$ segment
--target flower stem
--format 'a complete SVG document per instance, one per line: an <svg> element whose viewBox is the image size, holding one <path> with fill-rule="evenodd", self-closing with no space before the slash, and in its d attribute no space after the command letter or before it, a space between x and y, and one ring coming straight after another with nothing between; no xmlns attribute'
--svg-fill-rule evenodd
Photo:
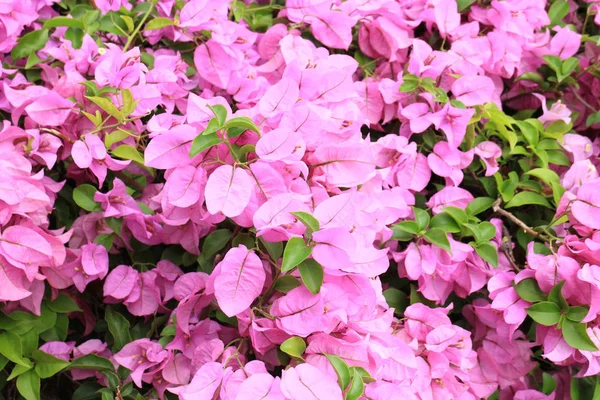
<svg viewBox="0 0 600 400"><path fill-rule="evenodd" d="M153 0L150 7L146 13L144 15L142 19L135 29L132 33L132 34L128 36L128 40L122 50L124 54L128 49L132 43L134 39L139 32L141 28L145 23L151 13L154 9L155 6L157 2L157 0Z"/></svg>

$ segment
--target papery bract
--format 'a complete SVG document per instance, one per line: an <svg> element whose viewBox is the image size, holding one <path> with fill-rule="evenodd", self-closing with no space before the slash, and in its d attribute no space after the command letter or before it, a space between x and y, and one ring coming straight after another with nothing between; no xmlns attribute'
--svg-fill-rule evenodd
<svg viewBox="0 0 600 400"><path fill-rule="evenodd" d="M260 258L252 251L247 249L243 244L238 247L231 249L225 256L223 260L217 265L213 274L217 274L214 281L215 289L215 296L220 307L225 314L230 317L240 313L248 308L255 299L260 295L265 279L265 272Z"/></svg>

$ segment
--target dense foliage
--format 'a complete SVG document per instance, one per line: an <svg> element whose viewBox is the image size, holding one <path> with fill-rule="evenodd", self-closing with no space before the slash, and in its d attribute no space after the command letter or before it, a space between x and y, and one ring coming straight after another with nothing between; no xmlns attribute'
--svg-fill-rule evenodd
<svg viewBox="0 0 600 400"><path fill-rule="evenodd" d="M600 399L600 141L594 137L600 122L600 1L532 0L174 0L4 0L0 2L0 111L4 120L0 128L0 397L6 399L171 399L288 400Z"/></svg>

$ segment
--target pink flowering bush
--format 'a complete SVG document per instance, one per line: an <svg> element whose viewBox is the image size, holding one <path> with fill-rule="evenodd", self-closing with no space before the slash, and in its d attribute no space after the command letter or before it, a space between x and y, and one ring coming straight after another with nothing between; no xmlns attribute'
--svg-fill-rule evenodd
<svg viewBox="0 0 600 400"><path fill-rule="evenodd" d="M600 399L600 138L600 2L594 0L151 0L7 0L0 2L0 288L0 399L168 400L406 400L577 400Z"/></svg>

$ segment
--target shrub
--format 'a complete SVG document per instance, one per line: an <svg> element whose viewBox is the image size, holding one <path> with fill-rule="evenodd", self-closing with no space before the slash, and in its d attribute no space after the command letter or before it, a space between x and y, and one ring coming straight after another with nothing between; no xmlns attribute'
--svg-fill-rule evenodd
<svg viewBox="0 0 600 400"><path fill-rule="evenodd" d="M600 124L600 18L598 2L497 0L259 0L126 1L20 0L0 5L1 94L0 171L0 384L4 399L322 399L461 399L600 399L600 143L595 133Z"/></svg>

